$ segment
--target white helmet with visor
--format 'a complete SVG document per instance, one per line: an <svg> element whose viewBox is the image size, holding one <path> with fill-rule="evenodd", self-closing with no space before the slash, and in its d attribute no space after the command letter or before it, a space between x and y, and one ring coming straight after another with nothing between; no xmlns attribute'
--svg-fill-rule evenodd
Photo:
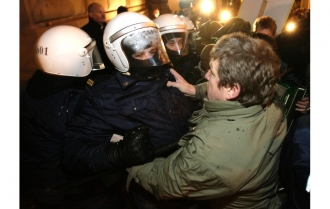
<svg viewBox="0 0 330 209"><path fill-rule="evenodd" d="M186 55L186 51L185 49L187 46L188 29L184 22L180 17L180 16L172 14L163 14L153 20L159 27L160 32L167 52L169 55L173 55L178 56Z"/></svg>
<svg viewBox="0 0 330 209"><path fill-rule="evenodd" d="M47 73L63 76L84 77L89 75L92 70L99 70L105 68L102 60L96 45L96 41L90 37L85 31L73 26L64 25L60 26L56 26L49 29L41 35L37 42L37 59L42 70Z"/></svg>
<svg viewBox="0 0 330 209"><path fill-rule="evenodd" d="M170 62L160 35L157 25L144 15L134 12L124 12L126 13L121 13L108 22L103 35L103 42L107 55L118 71L122 72L126 72L133 68L141 68L161 66Z"/></svg>

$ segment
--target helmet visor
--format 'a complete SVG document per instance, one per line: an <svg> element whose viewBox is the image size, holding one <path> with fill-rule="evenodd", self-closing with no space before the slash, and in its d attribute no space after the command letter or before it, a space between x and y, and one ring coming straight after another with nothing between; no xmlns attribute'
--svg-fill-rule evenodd
<svg viewBox="0 0 330 209"><path fill-rule="evenodd" d="M147 28L149 29L142 30L131 34L123 39L121 43L122 49L126 56L129 63L130 68L150 67L155 66L160 66L170 62L162 41L160 34L158 30L154 28Z"/></svg>
<svg viewBox="0 0 330 209"><path fill-rule="evenodd" d="M185 55L185 49L187 48L186 43L187 45L187 33L181 32L177 32L175 33L171 33L163 34L162 37L166 50L168 54L179 55Z"/></svg>
<svg viewBox="0 0 330 209"><path fill-rule="evenodd" d="M196 51L196 32L192 32L188 34L188 39L187 43L188 41L187 46L189 47L186 47L193 51Z"/></svg>
<svg viewBox="0 0 330 209"><path fill-rule="evenodd" d="M97 47L96 42L93 38L91 42L85 47L87 50L89 55L92 59L91 60L92 68L93 72L95 70L100 70L105 68L103 61L100 55L99 51Z"/></svg>

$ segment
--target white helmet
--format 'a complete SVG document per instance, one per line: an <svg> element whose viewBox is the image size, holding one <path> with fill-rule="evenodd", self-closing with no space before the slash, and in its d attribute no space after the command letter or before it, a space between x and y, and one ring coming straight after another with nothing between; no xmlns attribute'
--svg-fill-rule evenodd
<svg viewBox="0 0 330 209"><path fill-rule="evenodd" d="M173 55L177 55L181 56L187 54L183 54L184 50L186 47L188 34L188 30L184 22L178 15L170 14L163 14L153 20L159 27L160 32L166 49L169 56Z"/></svg>
<svg viewBox="0 0 330 209"><path fill-rule="evenodd" d="M196 31L196 28L193 23L188 17L181 15L180 14L180 18L185 22L183 23L187 26L188 32L189 33L191 33Z"/></svg>
<svg viewBox="0 0 330 209"><path fill-rule="evenodd" d="M37 60L39 61L40 67L46 73L64 76L85 77L93 70L99 70L104 68L104 65L97 49L95 40L89 37L87 33L76 27L65 25L60 26L56 26L49 29L41 35L37 42Z"/></svg>
<svg viewBox="0 0 330 209"><path fill-rule="evenodd" d="M184 54L189 53L189 47L192 49L190 50L196 51L196 44L195 40L196 36L196 28L193 23L188 17L181 15L180 17L184 22L187 27L188 31L188 41L187 41L190 46L188 47L186 47L186 50Z"/></svg>
<svg viewBox="0 0 330 209"><path fill-rule="evenodd" d="M170 62L160 35L157 25L150 20L147 16L134 12L126 12L124 13L120 13L108 22L105 28L103 36L103 43L107 55L118 71L125 72L132 68L137 68L161 66Z"/></svg>

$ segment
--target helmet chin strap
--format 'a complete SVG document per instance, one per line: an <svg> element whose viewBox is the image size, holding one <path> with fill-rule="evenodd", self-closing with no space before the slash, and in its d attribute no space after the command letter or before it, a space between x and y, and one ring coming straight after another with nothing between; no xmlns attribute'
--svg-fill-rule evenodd
<svg viewBox="0 0 330 209"><path fill-rule="evenodd" d="M155 80L160 77L161 73L161 71L167 69L171 67L169 64L165 64L160 66L144 67L140 67L130 68L129 73L130 71L131 76L133 76L139 79L140 80L146 80L144 81L151 80Z"/></svg>

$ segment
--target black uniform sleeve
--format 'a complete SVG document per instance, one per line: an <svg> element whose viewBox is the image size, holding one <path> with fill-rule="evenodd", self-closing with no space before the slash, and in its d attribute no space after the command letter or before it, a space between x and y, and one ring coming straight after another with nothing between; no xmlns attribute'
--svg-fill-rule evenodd
<svg viewBox="0 0 330 209"><path fill-rule="evenodd" d="M115 168L110 163L104 150L106 146L115 145L109 141L114 133L114 127L107 123L104 118L104 114L95 102L92 96L87 92L82 96L76 109L73 117L61 141L60 151L62 164L67 171L73 172L78 174L87 173L93 173L107 171Z"/></svg>

